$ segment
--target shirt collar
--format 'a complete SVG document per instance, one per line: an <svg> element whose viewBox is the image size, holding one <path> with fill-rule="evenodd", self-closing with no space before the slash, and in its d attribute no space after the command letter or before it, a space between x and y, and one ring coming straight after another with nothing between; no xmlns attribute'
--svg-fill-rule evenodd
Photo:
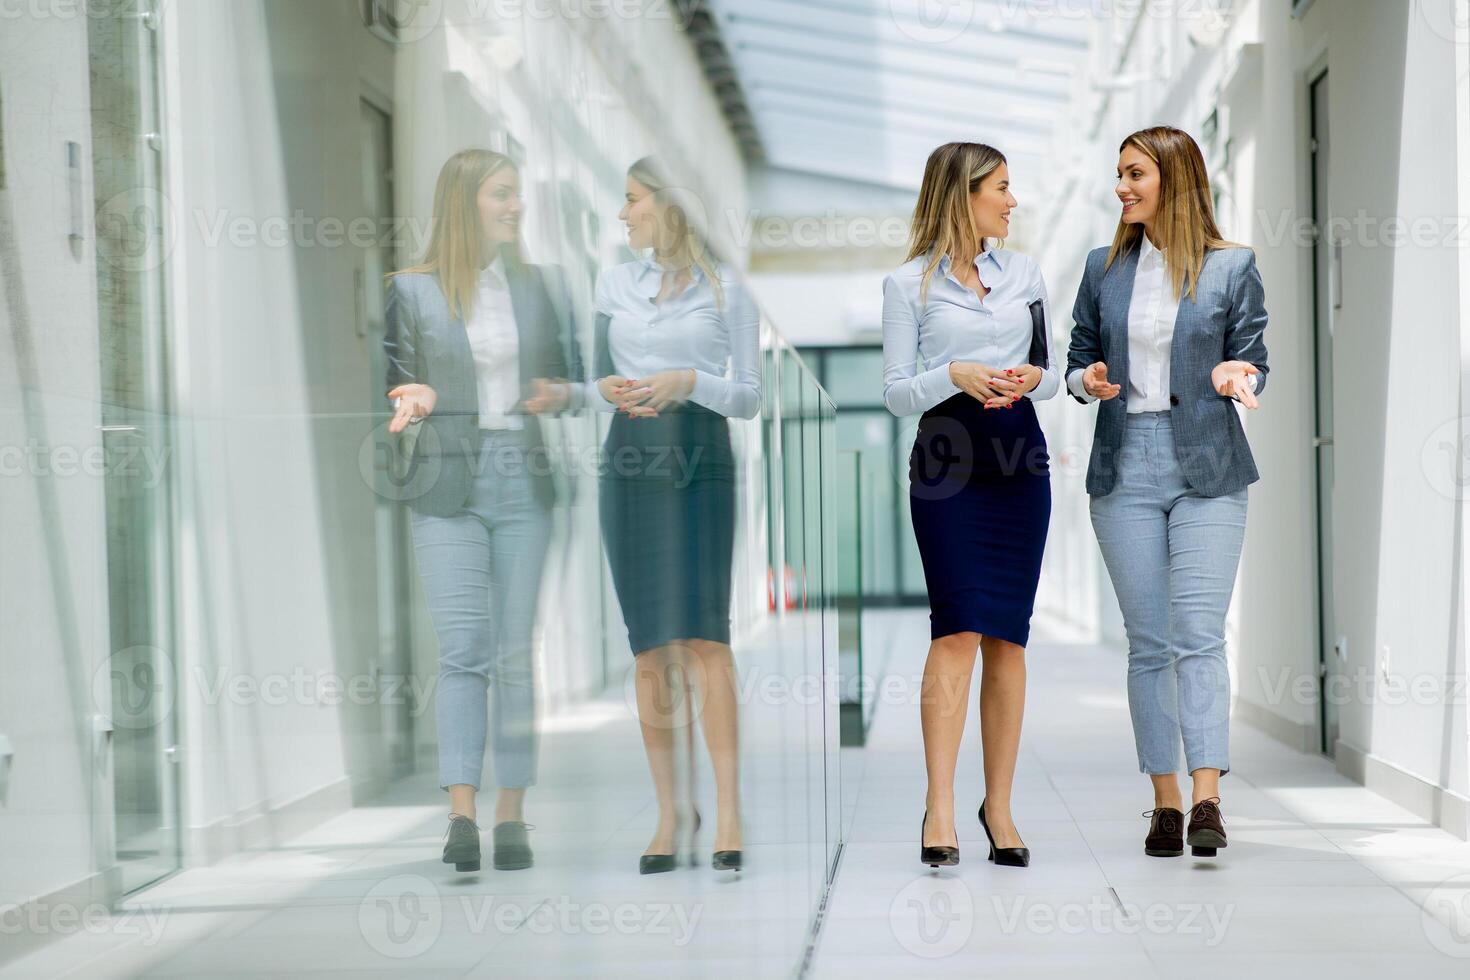
<svg viewBox="0 0 1470 980"><path fill-rule="evenodd" d="M1165 250L1161 250L1155 247L1146 234L1140 235L1141 241L1140 262L1147 260L1163 260Z"/></svg>
<svg viewBox="0 0 1470 980"><path fill-rule="evenodd" d="M479 281L481 285L493 285L499 287L505 286L506 280L505 263L502 255L497 253L491 263L481 270Z"/></svg>
<svg viewBox="0 0 1470 980"><path fill-rule="evenodd" d="M664 270L662 266L657 262L656 254L650 249L636 260L640 284L657 283L661 280ZM693 281L696 285L705 279L705 275L698 263L693 263L689 268Z"/></svg>
<svg viewBox="0 0 1470 980"><path fill-rule="evenodd" d="M977 269L982 267L988 262L998 271L1004 271L1005 263L1002 257L1004 249L984 249L976 258ZM947 253L941 256L937 271L942 275L949 275L951 264L951 257Z"/></svg>

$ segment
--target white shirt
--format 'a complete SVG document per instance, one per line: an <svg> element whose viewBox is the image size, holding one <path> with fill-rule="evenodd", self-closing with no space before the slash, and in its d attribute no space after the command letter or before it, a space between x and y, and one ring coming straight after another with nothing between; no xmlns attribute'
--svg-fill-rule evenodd
<svg viewBox="0 0 1470 980"><path fill-rule="evenodd" d="M759 311L743 284L720 275L724 307L716 307L714 294L702 269L691 265L692 283L660 304L656 303L664 271L651 255L601 271L595 287L595 312L609 316L607 341L615 373L626 378L642 378L661 371L693 368L696 380L688 400L727 417L752 418L760 411ZM603 411L616 411L616 406L602 397L595 380L587 384L587 399Z"/></svg>
<svg viewBox="0 0 1470 980"><path fill-rule="evenodd" d="M883 279L884 402L891 412L900 416L926 411L961 391L948 374L951 361L977 361L997 370L1027 364L1033 330L1030 303L1040 299L1046 328L1047 363L1040 383L1025 396L1036 401L1053 397L1060 388L1060 367L1054 353L1050 332L1051 317L1045 284L1038 266L1029 256L1003 249L987 249L975 258L975 267L981 283L990 289L983 300L953 275L949 255L942 256L930 280L928 292L921 309L919 301L921 278L930 256L917 256Z"/></svg>
<svg viewBox="0 0 1470 980"><path fill-rule="evenodd" d="M1154 247L1147 235L1143 235L1130 302L1128 318L1128 384L1127 413L1170 411L1170 362L1173 333L1178 314L1179 300L1173 293L1164 260L1164 251ZM1067 377L1068 389L1087 402L1099 400L1086 392L1082 382L1083 369L1075 369ZM1256 386L1256 375L1247 375L1252 391Z"/></svg>
<svg viewBox="0 0 1470 980"><path fill-rule="evenodd" d="M519 337L502 257L498 255L479 275L476 303L465 325L474 361L479 403L479 427L485 429L521 429L524 424L523 418L509 413L520 399Z"/></svg>

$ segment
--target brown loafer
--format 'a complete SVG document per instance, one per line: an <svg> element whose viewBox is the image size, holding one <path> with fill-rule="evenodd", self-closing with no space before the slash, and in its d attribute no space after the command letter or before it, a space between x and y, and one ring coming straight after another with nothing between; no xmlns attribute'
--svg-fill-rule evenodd
<svg viewBox="0 0 1470 980"><path fill-rule="evenodd" d="M1169 807L1159 807L1152 810L1143 812L1142 816L1151 817L1150 827L1145 839L1145 854L1152 856L1179 856L1183 854L1184 838L1184 820L1182 811Z"/></svg>
<svg viewBox="0 0 1470 980"><path fill-rule="evenodd" d="M1192 856L1214 857L1218 848L1226 846L1227 842L1222 815L1219 808L1220 797L1211 797L1196 803L1189 812L1189 817L1186 841L1191 847Z"/></svg>

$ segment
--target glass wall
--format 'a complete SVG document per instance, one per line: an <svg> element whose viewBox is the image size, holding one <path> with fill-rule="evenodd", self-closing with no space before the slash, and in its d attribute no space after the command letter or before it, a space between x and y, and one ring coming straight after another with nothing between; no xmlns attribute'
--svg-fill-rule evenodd
<svg viewBox="0 0 1470 980"><path fill-rule="evenodd" d="M9 561L0 573L0 925L0 963L59 954L68 913L95 918L90 950L121 973L339 970L557 975L576 968L626 974L715 959L746 976L795 970L840 852L837 527L842 435L832 399L763 311L743 275L747 148L711 91L679 5L611 5L603 16L525 5L375 0L112 0L6 12L0 42L0 267L4 274L0 510Z"/></svg>

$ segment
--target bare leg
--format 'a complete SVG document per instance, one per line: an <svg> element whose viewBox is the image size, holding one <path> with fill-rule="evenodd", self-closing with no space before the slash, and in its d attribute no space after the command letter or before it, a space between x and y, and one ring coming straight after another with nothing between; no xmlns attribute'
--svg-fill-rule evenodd
<svg viewBox="0 0 1470 980"><path fill-rule="evenodd" d="M635 660L635 687L641 731L659 808L659 820L653 837L644 854L669 854L675 852L677 782L675 740L676 729L682 727L688 732L685 665L670 646L649 649L638 654Z"/></svg>
<svg viewBox="0 0 1470 980"><path fill-rule="evenodd" d="M500 787L497 793L494 819L496 824L508 821L523 821L523 803L526 791L524 787L516 788Z"/></svg>
<svg viewBox="0 0 1470 980"><path fill-rule="evenodd" d="M931 642L924 669L920 709L928 784L923 844L934 846L958 846L954 820L954 778L959 747L965 725L969 691L979 637L977 633L963 632L940 637Z"/></svg>
<svg viewBox="0 0 1470 980"><path fill-rule="evenodd" d="M1182 811L1183 807L1176 773L1150 775L1154 790L1154 804L1155 808L1166 807Z"/></svg>
<svg viewBox="0 0 1470 980"><path fill-rule="evenodd" d="M1017 644L987 636L981 639L982 663L980 708L984 774L986 818L997 847L1004 848L1025 846L1012 821L1010 803L1023 719L1026 683L1025 649Z"/></svg>
<svg viewBox="0 0 1470 980"><path fill-rule="evenodd" d="M731 649L727 644L703 640L692 640L688 643L695 653L695 678L703 693L702 704L703 732L714 772L717 798L717 827L713 850L739 850L742 846L740 813L737 677Z"/></svg>
<svg viewBox="0 0 1470 980"><path fill-rule="evenodd" d="M448 787L451 805L451 813L462 815L474 820L476 816L476 806L475 802L476 788L467 784L455 784Z"/></svg>
<svg viewBox="0 0 1470 980"><path fill-rule="evenodd" d="M1219 783L1221 772L1218 768L1201 767L1192 771L1193 783L1192 803L1197 803L1205 799L1219 796Z"/></svg>

